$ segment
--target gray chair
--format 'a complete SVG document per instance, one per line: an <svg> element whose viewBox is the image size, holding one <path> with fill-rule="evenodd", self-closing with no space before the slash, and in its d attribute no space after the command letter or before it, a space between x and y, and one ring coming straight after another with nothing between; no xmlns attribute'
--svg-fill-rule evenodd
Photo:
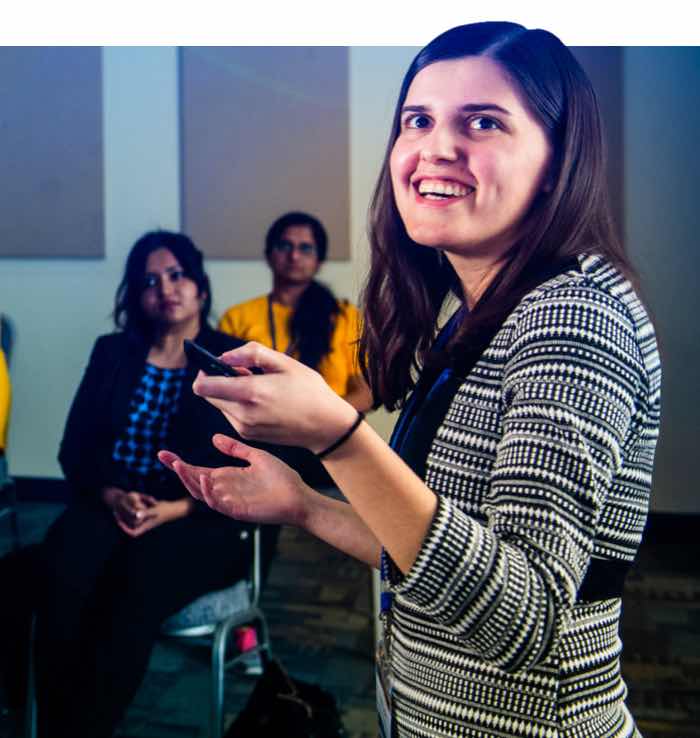
<svg viewBox="0 0 700 738"><path fill-rule="evenodd" d="M230 587L205 594L166 620L161 627L161 632L164 636L195 644L201 644L211 647L211 683L209 731L210 738L221 738L223 731L224 674L226 670L236 665L241 666L250 673L255 673L250 667L250 656L265 655L266 660L272 657L268 625L264 614L259 605L261 586L261 529L256 525L252 537L253 553L250 578L246 580L240 580ZM254 649L226 658L231 635L237 628L248 624L256 625L258 644ZM250 537L247 531L242 531L241 537L244 541Z"/></svg>
<svg viewBox="0 0 700 738"><path fill-rule="evenodd" d="M255 526L251 536L246 530L241 533L241 540L251 540L253 552L250 576L229 587L203 595L164 621L161 628L162 636L195 645L203 645L211 649L211 661L209 719L209 738L221 738L223 731L224 677L226 670L234 666L250 664L250 655L264 655L266 660L272 657L268 625L264 614L259 605L261 585L261 527ZM25 720L25 738L36 738L37 707L36 702L33 646L35 625L33 621L31 632L27 692L28 696ZM258 644L254 649L228 656L231 634L237 628L248 624L256 626Z"/></svg>
<svg viewBox="0 0 700 738"><path fill-rule="evenodd" d="M12 534L13 547L17 549L20 544L17 513L16 490L14 481L9 474L7 459L7 452L0 456L0 519L9 518ZM0 314L0 346L4 354L9 368L14 335L11 321L4 315Z"/></svg>

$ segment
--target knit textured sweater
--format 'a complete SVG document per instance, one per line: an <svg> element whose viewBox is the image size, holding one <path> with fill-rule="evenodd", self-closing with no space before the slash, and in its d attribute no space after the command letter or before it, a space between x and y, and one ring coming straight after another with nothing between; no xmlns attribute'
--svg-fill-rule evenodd
<svg viewBox="0 0 700 738"><path fill-rule="evenodd" d="M578 266L546 281L522 298L459 387L430 445L425 466L425 482L438 496L438 509L414 565L404 577L393 566L389 584L394 595L388 637L393 677L396 731L401 737L461 737L596 738L640 735L624 703L626 689L619 670L621 598L588 596L582 586L588 572L596 592L598 574L633 561L647 517L660 408L660 364L653 327L630 283L597 255L578 259Z"/></svg>

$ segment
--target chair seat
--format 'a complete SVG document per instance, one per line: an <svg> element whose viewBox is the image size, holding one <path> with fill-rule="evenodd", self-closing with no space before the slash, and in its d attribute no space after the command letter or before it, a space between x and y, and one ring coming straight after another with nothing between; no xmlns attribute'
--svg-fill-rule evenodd
<svg viewBox="0 0 700 738"><path fill-rule="evenodd" d="M246 580L240 580L232 586L204 594L167 619L162 623L161 630L165 635L206 635L214 632L217 623L237 613L247 610L250 606L250 601L248 588Z"/></svg>

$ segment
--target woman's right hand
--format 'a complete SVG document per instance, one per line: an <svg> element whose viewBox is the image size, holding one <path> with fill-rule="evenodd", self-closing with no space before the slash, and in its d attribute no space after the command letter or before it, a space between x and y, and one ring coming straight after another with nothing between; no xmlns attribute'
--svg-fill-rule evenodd
<svg viewBox="0 0 700 738"><path fill-rule="evenodd" d="M193 497L204 502L214 510L241 521L274 524L286 524L304 527L309 510L311 491L296 472L276 457L262 450L253 448L222 434L216 434L213 438L213 445L224 454L248 462L248 466L211 468L191 465L172 452L166 450L159 452L158 457L162 463L178 475L183 484Z"/></svg>
<svg viewBox="0 0 700 738"><path fill-rule="evenodd" d="M116 487L109 486L102 489L102 498L106 505L111 509L117 523L121 527L125 527L129 529L136 529L149 518L148 510L157 504L157 500L149 495L134 491L129 491Z"/></svg>
<svg viewBox="0 0 700 738"><path fill-rule="evenodd" d="M346 432L357 417L357 411L331 389L320 374L289 356L252 341L221 356L223 361L243 371L244 376L232 377L209 376L200 371L193 385L193 390L220 410L243 438L294 446L302 446L316 453L326 448ZM263 374L250 374L251 367L263 369Z"/></svg>

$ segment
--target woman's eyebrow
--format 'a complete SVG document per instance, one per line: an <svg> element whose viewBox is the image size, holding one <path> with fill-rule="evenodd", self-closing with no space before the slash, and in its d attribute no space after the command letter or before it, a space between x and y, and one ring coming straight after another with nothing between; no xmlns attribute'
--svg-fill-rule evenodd
<svg viewBox="0 0 700 738"><path fill-rule="evenodd" d="M147 276L152 276L150 275L157 276L163 273L170 273L174 271L183 271L182 267L178 266L170 266L165 268L162 272L154 271L146 271L145 274Z"/></svg>
<svg viewBox="0 0 700 738"><path fill-rule="evenodd" d="M419 105L406 105L402 107L401 112L425 112L429 110L429 106Z"/></svg>
<svg viewBox="0 0 700 738"><path fill-rule="evenodd" d="M508 116L512 115L510 111L494 103L484 102L486 103L471 103L461 106L460 110L463 112L478 112L486 110L491 110L496 111Z"/></svg>
<svg viewBox="0 0 700 738"><path fill-rule="evenodd" d="M486 103L469 103L460 107L460 111L469 113L485 111L486 110L496 111L508 116L512 115L510 111L494 103L484 102ZM421 105L406 105L402 107L402 113L408 112L423 113L430 111L430 106Z"/></svg>

